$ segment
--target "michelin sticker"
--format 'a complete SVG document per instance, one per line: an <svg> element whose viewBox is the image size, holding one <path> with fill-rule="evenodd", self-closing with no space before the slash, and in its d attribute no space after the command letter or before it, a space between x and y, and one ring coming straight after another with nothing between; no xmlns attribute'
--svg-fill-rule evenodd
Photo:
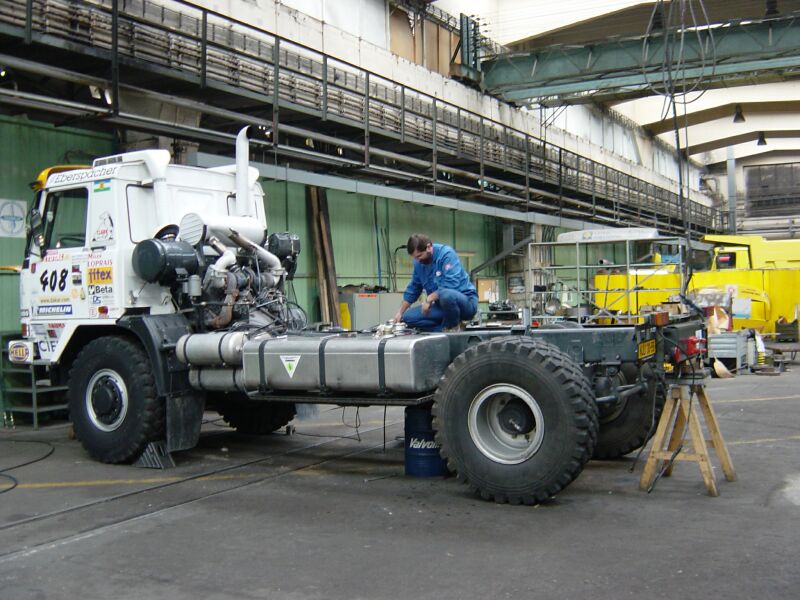
<svg viewBox="0 0 800 600"><path fill-rule="evenodd" d="M68 304L59 304L55 305L45 305L36 307L36 315L40 316L44 315L48 316L53 315L71 315L73 311L72 305Z"/></svg>
<svg viewBox="0 0 800 600"><path fill-rule="evenodd" d="M281 354L280 359L287 373L291 380L295 373L301 357L300 355L290 355L286 356L282 355Z"/></svg>
<svg viewBox="0 0 800 600"><path fill-rule="evenodd" d="M9 200L0 199L0 237L21 238L25 238L25 216L27 209L27 203L23 201Z"/></svg>

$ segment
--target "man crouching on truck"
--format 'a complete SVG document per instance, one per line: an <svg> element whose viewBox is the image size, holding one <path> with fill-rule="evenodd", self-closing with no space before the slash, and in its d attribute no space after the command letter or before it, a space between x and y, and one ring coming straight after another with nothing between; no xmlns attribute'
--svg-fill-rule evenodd
<svg viewBox="0 0 800 600"><path fill-rule="evenodd" d="M477 312L478 300L477 291L463 268L455 251L449 246L432 242L426 235L417 233L409 237L406 247L414 262L412 278L404 293L404 298L394 318L396 322L403 321L410 327L424 331L438 332L457 329L463 320L472 319ZM420 306L410 307L418 299L423 289L427 295L426 300Z"/></svg>

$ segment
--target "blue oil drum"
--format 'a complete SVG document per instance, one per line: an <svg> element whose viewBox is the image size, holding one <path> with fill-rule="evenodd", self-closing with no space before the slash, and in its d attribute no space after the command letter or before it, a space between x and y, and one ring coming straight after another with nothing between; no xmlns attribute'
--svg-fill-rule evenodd
<svg viewBox="0 0 800 600"><path fill-rule="evenodd" d="M427 477L444 476L448 474L446 462L440 455L440 445L435 441L430 407L409 406L405 408L405 475L419 477Z"/></svg>

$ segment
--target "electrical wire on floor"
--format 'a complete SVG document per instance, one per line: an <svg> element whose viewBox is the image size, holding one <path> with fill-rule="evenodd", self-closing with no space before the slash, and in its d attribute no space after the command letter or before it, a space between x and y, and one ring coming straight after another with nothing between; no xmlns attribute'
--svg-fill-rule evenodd
<svg viewBox="0 0 800 600"><path fill-rule="evenodd" d="M343 407L341 419L344 426L356 430L356 439L361 443L360 429L361 425L360 414L360 407L356 407L355 416L355 420L354 424L347 423L345 418L347 407Z"/></svg>
<svg viewBox="0 0 800 600"><path fill-rule="evenodd" d="M385 454L386 450L386 426L387 410L388 406L384 403L383 420L383 451Z"/></svg>
<svg viewBox="0 0 800 600"><path fill-rule="evenodd" d="M658 380L654 386L651 403L651 424L645 437L645 441L639 449L635 456L629 471L634 472L636 466L647 445L647 441L654 435L659 419L656 418L656 409L659 387L663 391L665 402L669 390L667 385L665 376L662 372L657 375Z"/></svg>
<svg viewBox="0 0 800 600"><path fill-rule="evenodd" d="M16 488L19 484L19 480L6 472L18 469L41 461L47 458L54 453L55 448L50 442L35 440L20 440L14 439L12 440L0 440L0 442L11 443L27 443L44 445L49 448L42 456L13 466L0 469L0 477L1 477L11 482L9 487L0 490L0 494L6 493Z"/></svg>

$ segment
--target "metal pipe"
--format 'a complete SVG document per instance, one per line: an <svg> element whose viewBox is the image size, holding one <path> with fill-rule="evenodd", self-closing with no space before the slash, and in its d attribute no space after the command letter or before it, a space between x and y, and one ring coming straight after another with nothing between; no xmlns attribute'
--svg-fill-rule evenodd
<svg viewBox="0 0 800 600"><path fill-rule="evenodd" d="M249 143L248 134L249 126L245 126L239 132L236 138L236 201L235 208L237 216L251 216L251 204L249 200Z"/></svg>
<svg viewBox="0 0 800 600"><path fill-rule="evenodd" d="M242 369L233 369L215 368L211 368L196 368L190 369L188 374L190 386L196 389L206 391L238 391L247 392L244 379L244 374Z"/></svg>
<svg viewBox="0 0 800 600"><path fill-rule="evenodd" d="M207 325L212 328L217 329L227 326L231 322L233 314L233 307L239 294L236 278L232 272L225 272L227 282L226 291L226 295L221 306L220 311L217 315L206 320Z"/></svg>
<svg viewBox="0 0 800 600"><path fill-rule="evenodd" d="M264 248L233 229L230 229L229 238L240 247L247 250L251 250L255 252L261 262L266 265L269 270L276 271L281 270L281 264L279 258Z"/></svg>

